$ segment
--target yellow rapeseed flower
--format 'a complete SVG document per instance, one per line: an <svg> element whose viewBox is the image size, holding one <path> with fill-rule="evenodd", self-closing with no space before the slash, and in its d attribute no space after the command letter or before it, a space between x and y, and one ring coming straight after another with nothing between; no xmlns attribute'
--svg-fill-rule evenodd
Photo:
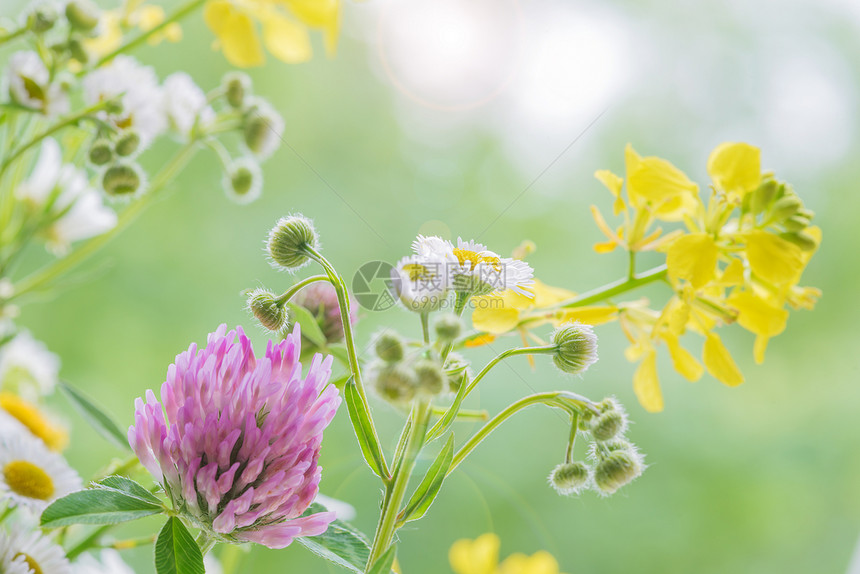
<svg viewBox="0 0 860 574"><path fill-rule="evenodd" d="M463 539L453 543L449 553L450 565L456 574L559 574L559 565L556 559L550 554L544 551L540 551L531 556L518 553L509 556L500 565L499 560L500 541L497 535L490 533L481 536L474 540Z"/></svg>

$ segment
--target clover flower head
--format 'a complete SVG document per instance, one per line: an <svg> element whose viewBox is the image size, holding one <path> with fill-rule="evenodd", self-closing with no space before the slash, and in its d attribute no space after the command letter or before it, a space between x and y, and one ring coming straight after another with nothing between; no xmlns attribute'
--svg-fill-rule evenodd
<svg viewBox="0 0 860 574"><path fill-rule="evenodd" d="M209 336L206 348L198 349L193 343L169 368L166 382L161 386L161 404L152 391L136 402L135 423L129 430L129 442L142 463L163 484L177 510L222 541L259 543L274 549L288 546L295 537L320 535L336 517L332 512L301 516L317 495L321 472L317 463L323 431L332 419L340 402L336 387L327 384L331 373L332 357L314 356L306 376L302 376L300 332L299 326L280 343L269 342L265 357L257 359L241 327L227 332L224 324Z"/></svg>

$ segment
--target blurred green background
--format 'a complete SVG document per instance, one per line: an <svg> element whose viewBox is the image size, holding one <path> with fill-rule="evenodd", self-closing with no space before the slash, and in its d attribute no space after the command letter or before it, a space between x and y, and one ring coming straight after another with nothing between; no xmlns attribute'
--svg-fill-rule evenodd
<svg viewBox="0 0 860 574"><path fill-rule="evenodd" d="M472 402L494 413L532 389L568 388L596 399L615 393L636 420L629 437L646 453L650 467L643 477L612 498L559 498L546 484L546 475L563 457L566 433L564 420L538 408L520 415L485 442L451 479L421 527L403 529L400 559L406 574L448 573L447 550L455 540L494 530L502 538L502 554L549 550L567 573L846 572L860 529L860 380L857 217L860 212L857 105L860 88L860 9L850 1L554 2L549 0L368 2L346 4L339 52L295 67L273 60L250 72L256 86L285 116L285 144L265 166L264 197L247 207L232 205L220 190L220 166L213 155L200 154L172 187L173 191L88 265L110 265L94 280L22 310L21 323L62 357L64 378L87 391L129 425L134 398L160 385L174 356L224 322L246 326L261 350L266 338L243 311L242 290L259 285L285 290L292 278L268 267L261 243L278 216L298 211L315 219L327 255L348 278L367 260L397 261L419 231L477 237L504 255L526 238L539 246L530 261L541 280L582 292L622 276L624 255L598 256L590 248L600 238L586 207L595 202L608 211L609 196L591 175L597 168L623 169L623 147L629 140L642 154L666 157L704 185L707 153L722 140L744 140L762 147L764 164L795 185L824 231L824 243L805 274L804 284L821 287L825 295L814 312L793 312L787 332L772 341L764 366L752 363L752 337L737 327L722 330L748 381L732 390L707 377L692 385L661 363L666 412L649 415L636 403L618 325L600 326L601 360L582 380L563 377L542 360L533 372L523 358L497 368ZM356 506L358 527L372 533L380 489L360 460L344 409L325 435L322 491ZM213 37L199 17L186 21L184 42L143 48L136 54L163 75L186 69L205 90L215 86L230 65L209 47ZM74 429L69 458L85 477L119 454L57 400ZM335 572L296 544L279 553L256 549L245 558L241 572ZM363 315L357 331L364 344L383 323L418 337L417 318L396 309ZM402 416L382 403L374 404L383 435L392 443ZM144 163L153 169L170 157L170 144L147 152ZM152 572L148 548L128 553L140 573ZM16 14L22 2L3 2L0 16ZM478 367L492 355L489 348L471 354ZM462 424L456 434L463 437L475 429Z"/></svg>

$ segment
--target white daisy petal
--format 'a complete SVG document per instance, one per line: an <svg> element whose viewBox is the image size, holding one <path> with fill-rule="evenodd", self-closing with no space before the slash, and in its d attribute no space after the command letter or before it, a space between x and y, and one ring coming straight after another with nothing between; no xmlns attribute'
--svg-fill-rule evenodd
<svg viewBox="0 0 860 574"><path fill-rule="evenodd" d="M0 529L0 571L4 574L32 573L33 571L54 574L72 574L71 567L62 548L47 537L38 532L21 532L9 534ZM20 570L22 564L24 569Z"/></svg>
<svg viewBox="0 0 860 574"><path fill-rule="evenodd" d="M109 549L101 550L97 558L95 554L84 554L72 563L71 570L73 574L135 574L132 568L123 561L119 553L115 550ZM208 568L205 572L209 573Z"/></svg>
<svg viewBox="0 0 860 574"><path fill-rule="evenodd" d="M35 401L40 397L52 393L58 380L60 364L59 358L55 354L50 352L44 344L34 339L28 331L21 331L10 341L0 348L0 391L9 391L17 394L29 401Z"/></svg>
<svg viewBox="0 0 860 574"><path fill-rule="evenodd" d="M0 500L6 499L12 506L23 506L39 513L52 501L82 488L82 482L79 476L68 464L63 457L51 451L39 440L19 434L1 436L0 441Z"/></svg>
<svg viewBox="0 0 860 574"><path fill-rule="evenodd" d="M393 295L400 300L407 309L418 312L426 312L439 309L447 299L448 293L448 285L445 260L441 258L424 257L417 255L402 258L391 271Z"/></svg>
<svg viewBox="0 0 860 574"><path fill-rule="evenodd" d="M165 112L172 129L176 131L184 140L188 139L196 121L202 126L206 126L215 120L215 112L207 103L207 97L187 73L177 72L167 77L164 82L164 104Z"/></svg>

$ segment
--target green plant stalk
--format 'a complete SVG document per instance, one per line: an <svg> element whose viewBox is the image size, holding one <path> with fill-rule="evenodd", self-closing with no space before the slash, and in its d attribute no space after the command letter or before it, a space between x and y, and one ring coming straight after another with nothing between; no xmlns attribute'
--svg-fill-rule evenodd
<svg viewBox="0 0 860 574"><path fill-rule="evenodd" d="M415 465L416 460L424 444L429 418L429 403L422 401L413 405L411 418L414 422L410 428L406 445L401 459L395 461L395 469L391 480L386 487L380 516L370 553L367 566L368 570L390 547L397 528L397 517L404 500L408 483Z"/></svg>
<svg viewBox="0 0 860 574"><path fill-rule="evenodd" d="M70 560L72 560L84 552L97 545L98 539L112 528L117 526L113 524L108 524L99 527L92 532L77 544L66 552L66 557Z"/></svg>
<svg viewBox="0 0 860 574"><path fill-rule="evenodd" d="M566 451L565 458L565 463L569 464L572 460L574 451L575 441L578 431L579 415L574 413L571 417L571 427L568 444Z"/></svg>
<svg viewBox="0 0 860 574"><path fill-rule="evenodd" d="M624 279L613 282L596 289L555 305L553 308L572 308L585 306L605 301L623 293L630 291L651 283L662 280L666 280L667 276L667 268L665 264L653 268L640 274L635 275L631 278Z"/></svg>
<svg viewBox="0 0 860 574"><path fill-rule="evenodd" d="M216 539L208 535L205 531L201 530L197 536L196 541L204 557L213 547L214 547L216 543Z"/></svg>
<svg viewBox="0 0 860 574"><path fill-rule="evenodd" d="M26 33L28 29L25 25L15 30L7 33L0 36L0 46L17 38Z"/></svg>
<svg viewBox="0 0 860 574"><path fill-rule="evenodd" d="M283 305L289 301L296 293L304 287L315 282L322 281L330 281L329 275L316 275L302 280L295 284L293 286L280 296L276 298L277 305Z"/></svg>
<svg viewBox="0 0 860 574"><path fill-rule="evenodd" d="M457 292L456 296L454 313L458 317L462 316L466 306L471 297L471 293L467 292ZM440 355L442 364L445 365L447 358L454 346L454 342L447 342Z"/></svg>
<svg viewBox="0 0 860 574"><path fill-rule="evenodd" d="M147 194L127 207L119 216L117 224L114 228L107 232L91 239L67 256L54 262L25 278L17 285L12 298L34 291L53 281L64 273L77 266L115 237L139 216L142 212L189 161L197 149L197 142L190 142L162 169L153 181L151 188Z"/></svg>
<svg viewBox="0 0 860 574"><path fill-rule="evenodd" d="M134 38L103 57L96 63L95 67L99 67L113 59L117 56L135 48L162 31L170 25L183 19L205 4L207 0L192 0L179 8L161 23Z"/></svg>

